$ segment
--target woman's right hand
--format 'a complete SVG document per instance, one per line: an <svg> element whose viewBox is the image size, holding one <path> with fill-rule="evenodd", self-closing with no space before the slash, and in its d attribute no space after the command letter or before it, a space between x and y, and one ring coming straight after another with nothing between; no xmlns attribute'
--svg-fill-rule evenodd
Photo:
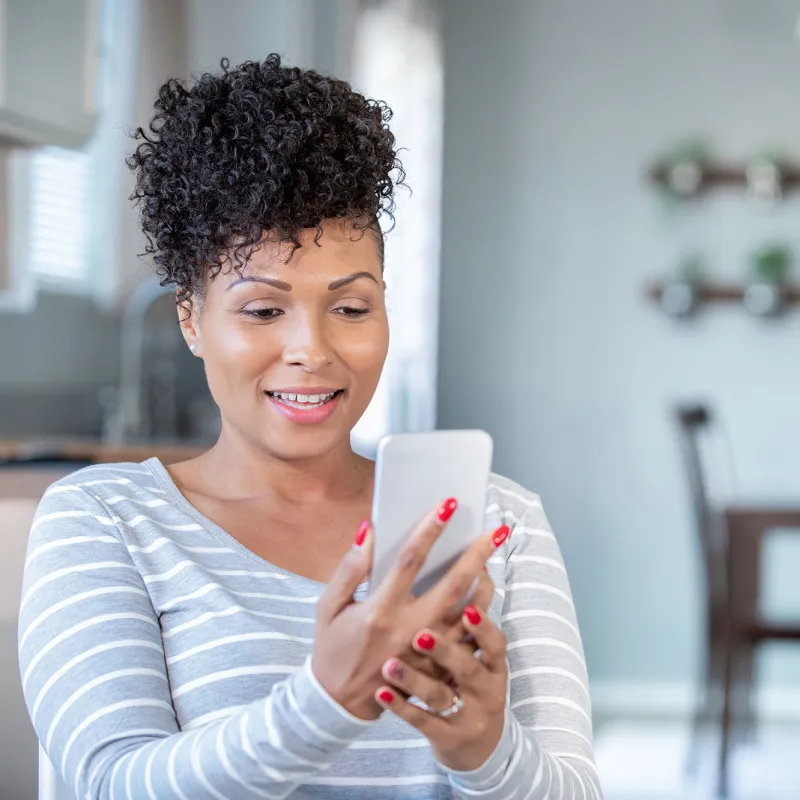
<svg viewBox="0 0 800 800"><path fill-rule="evenodd" d="M318 681L331 697L352 714L363 719L377 719L383 710L374 698L375 689L382 683L381 669L386 660L404 653L415 632L423 628L439 628L468 594L491 554L507 538L508 530L505 526L477 538L436 585L417 599L411 592L414 581L430 550L447 523L440 518L441 508L429 512L409 538L395 564L374 593L364 602L355 602L355 590L368 573L371 565L371 530L343 559L318 603L312 669Z"/></svg>

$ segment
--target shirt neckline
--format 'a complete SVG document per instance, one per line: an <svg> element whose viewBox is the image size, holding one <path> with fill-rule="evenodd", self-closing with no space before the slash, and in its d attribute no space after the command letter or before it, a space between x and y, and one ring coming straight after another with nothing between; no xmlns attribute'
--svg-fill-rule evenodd
<svg viewBox="0 0 800 800"><path fill-rule="evenodd" d="M321 592L325 590L328 584L307 577L281 567L265 559L245 546L233 536L212 520L203 514L184 496L171 477L168 471L158 457L152 457L143 463L167 493L171 501L209 533L249 561L296 581L305 583ZM359 585L357 592L364 590L368 585L368 580Z"/></svg>

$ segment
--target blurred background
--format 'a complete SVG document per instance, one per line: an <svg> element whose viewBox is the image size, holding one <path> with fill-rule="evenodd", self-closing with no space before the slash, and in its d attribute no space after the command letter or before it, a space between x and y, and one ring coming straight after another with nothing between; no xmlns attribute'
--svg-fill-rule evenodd
<svg viewBox="0 0 800 800"><path fill-rule="evenodd" d="M0 0L0 531L8 549L0 561L0 799L31 800L37 796L37 748L17 684L16 615L26 535L38 497L53 479L87 463L159 457L176 462L213 442L220 423L198 362L184 350L171 297L153 279L130 203L129 131L147 121L160 83L279 51L291 62L337 75L395 108L394 126L413 193L398 197L397 225L387 242L387 280L394 339L377 398L354 433L355 446L369 454L385 432L481 426L495 437L495 469L541 493L567 562L585 645L593 696L598 766L608 800L733 797L762 800L800 796L800 389L800 0L141 0Z"/></svg>

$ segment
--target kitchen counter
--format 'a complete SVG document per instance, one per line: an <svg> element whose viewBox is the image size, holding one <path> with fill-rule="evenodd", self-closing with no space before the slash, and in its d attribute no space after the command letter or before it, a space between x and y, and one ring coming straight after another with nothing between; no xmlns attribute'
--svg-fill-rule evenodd
<svg viewBox="0 0 800 800"><path fill-rule="evenodd" d="M139 462L155 456L166 464L174 463L194 457L207 450L208 446L167 443L108 445L97 440L65 439L49 439L43 440L16 440L0 439L0 461L20 459L19 463L13 463L0 466L0 499L39 499L50 484L83 466L80 462L109 463L126 461ZM25 462L32 457L38 457L40 461L64 459L63 463L38 464L34 461Z"/></svg>
<svg viewBox="0 0 800 800"><path fill-rule="evenodd" d="M47 439L29 440L0 439L0 461L20 459L19 469L30 469L32 465L25 465L24 460L35 457L39 460L53 460L66 459L76 461L90 461L96 463L109 463L126 461L139 462L151 457L157 457L166 464L173 463L192 458L207 450L210 445L163 442L108 444L95 439L76 439L70 438L56 439L47 437ZM17 469L16 465L10 465L3 469ZM69 469L69 464L65 463L65 469Z"/></svg>

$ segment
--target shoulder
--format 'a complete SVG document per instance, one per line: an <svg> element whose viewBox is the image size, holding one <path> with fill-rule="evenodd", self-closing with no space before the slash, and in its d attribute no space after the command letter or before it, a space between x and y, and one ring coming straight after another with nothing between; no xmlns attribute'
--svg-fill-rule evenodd
<svg viewBox="0 0 800 800"><path fill-rule="evenodd" d="M497 513L506 524L513 529L524 517L527 524L532 520L538 525L547 525L540 496L510 479L500 475L491 473L487 493L487 513Z"/></svg>
<svg viewBox="0 0 800 800"><path fill-rule="evenodd" d="M71 473L51 484L45 492L39 504L39 514L54 510L92 506L99 507L116 504L126 499L141 499L145 496L156 497L165 494L149 463L120 462L116 463L91 465Z"/></svg>

